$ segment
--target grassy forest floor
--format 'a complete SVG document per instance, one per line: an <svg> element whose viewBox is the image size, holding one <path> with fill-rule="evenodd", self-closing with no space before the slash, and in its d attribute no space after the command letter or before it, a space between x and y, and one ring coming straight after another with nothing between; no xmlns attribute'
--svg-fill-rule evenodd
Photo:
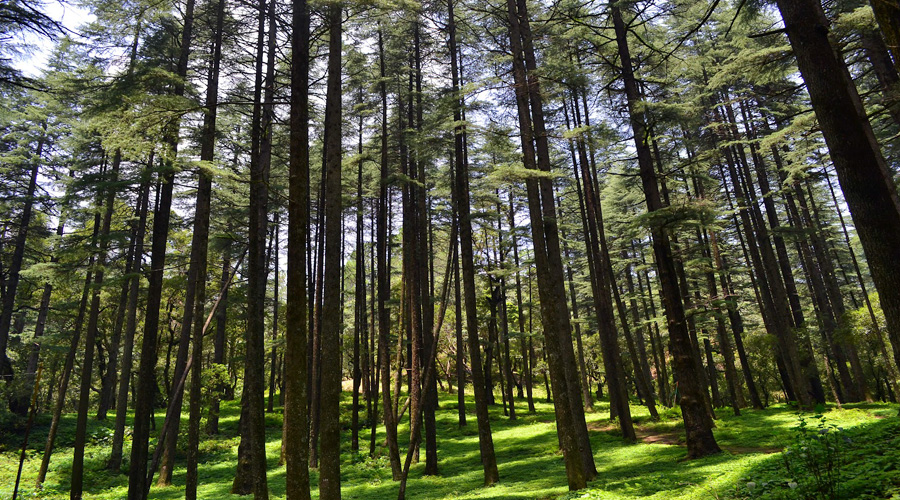
<svg viewBox="0 0 900 500"><path fill-rule="evenodd" d="M644 407L632 406L640 443L625 445L608 419L608 403L601 400L587 416L599 475L586 490L567 494L564 466L558 452L552 406L542 401L534 414L524 413L525 403L518 401L518 420L509 421L499 405L491 408L491 421L501 480L499 485L483 489L475 417L470 414L468 427L458 428L455 396L443 394L438 419L440 477L422 477L422 464L412 466L408 497L415 499L599 499L840 498L900 498L900 423L896 405L880 404L847 405L842 409L830 407L820 414L806 412L801 420L797 411L782 404L762 411L744 410L739 418L726 408L719 411L715 435L724 452L716 456L687 462L679 411L665 410L659 422L651 422ZM238 401L223 403L219 435L202 438L199 497L220 500L243 498L230 494L239 440L237 436ZM19 498L68 498L75 416L65 415L43 492L33 489L50 417L40 416L32 433ZM345 424L342 476L344 499L395 499L398 487L392 480L387 458L350 454L349 430ZM104 468L112 436L112 416L107 423L91 420L86 455L85 499L117 499L126 497L127 475L111 473ZM0 429L0 500L11 498L23 429ZM281 414L267 414L270 493L274 499L284 496L285 467L278 465L281 431ZM185 456L180 454L172 486L151 489L151 499L175 499L183 497ZM343 420L350 422L349 398L343 407ZM361 432L361 446L367 450L369 431ZM186 418L180 436L186 445ZM403 425L400 437L409 433ZM158 425L164 416L157 414ZM787 455L781 450L790 445Z"/></svg>

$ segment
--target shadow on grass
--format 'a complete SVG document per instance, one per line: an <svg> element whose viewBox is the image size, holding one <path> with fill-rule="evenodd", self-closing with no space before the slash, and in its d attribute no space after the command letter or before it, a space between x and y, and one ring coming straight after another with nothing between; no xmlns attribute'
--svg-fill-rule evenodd
<svg viewBox="0 0 900 500"><path fill-rule="evenodd" d="M784 446L797 424L797 411L783 406L760 411L745 410L740 418L721 410L715 434L721 446L748 448L740 454L726 453L698 460L686 461L684 446L661 444L626 444L608 420L608 403L600 400L586 418L606 431L591 431L591 440L599 475L579 497L601 499L662 498L747 498L746 483L756 477L759 483L775 484L785 479L779 477L780 454L763 453ZM528 414L522 401L516 422L504 417L500 405L491 407L491 422L501 481L493 487L484 488L476 422L472 415L468 426L460 428L457 423L455 396L443 394L437 415L439 476L423 477L423 464L412 465L407 498L426 500L451 499L516 499L555 498L566 495L565 469L558 447L552 406L538 401L536 413ZM220 500L238 499L230 491L235 470L238 435L239 401L229 401L222 404L219 435L202 437L199 497ZM378 429L376 457L351 454L348 439L342 444L343 498L373 500L397 498L398 484L391 479L390 466L381 448L384 438L383 429ZM89 422L90 444L86 451L86 499L123 499L127 490L127 476L106 471L110 422ZM896 406L869 404L828 411L828 421L860 433L859 442L889 443L898 450ZM71 466L74 414L63 418L58 448L52 462L43 498L67 498ZM281 433L281 413L266 414L270 495L276 499L284 496L285 468L278 465ZM882 457L860 462L881 467L874 475L882 485L900 485L900 451L886 451L883 444L864 445L859 452ZM43 418L35 430L22 484L33 485L50 419ZM660 422L650 422L642 408L633 408L642 432L684 435L681 421L676 412ZM152 487L151 499L176 499L184 496L184 454L178 454L172 487ZM0 498L9 497L14 474L12 445L0 458ZM405 453L410 433L406 422L399 429L401 453ZM369 428L361 429L361 447L367 449ZM860 465L858 474L847 480L861 482L867 477ZM0 442L15 443L15 433L9 433ZM313 469L311 474L314 497L318 473ZM349 421L349 407L345 401L342 414ZM468 397L468 410L474 409L472 397ZM124 471L130 451L126 445ZM349 437L349 428L342 431Z"/></svg>

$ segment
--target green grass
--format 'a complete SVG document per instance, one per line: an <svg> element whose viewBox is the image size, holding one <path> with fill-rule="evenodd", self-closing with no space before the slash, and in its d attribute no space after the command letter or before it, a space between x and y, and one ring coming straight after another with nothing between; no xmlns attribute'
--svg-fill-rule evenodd
<svg viewBox="0 0 900 500"><path fill-rule="evenodd" d="M441 409L437 416L440 476L422 477L423 464L413 465L407 496L413 499L624 499L801 498L802 488L789 489L780 449L794 442L799 413L783 405L760 411L745 410L739 418L726 409L720 410L715 435L725 452L712 457L687 462L681 421L677 410L665 410L662 421L651 422L644 407L632 406L641 442L626 445L608 420L608 403L601 400L587 416L599 476L584 490L568 494L563 464L557 446L552 406L539 402L536 414L527 414L521 401L517 421L507 420L499 406L491 408L493 436L501 479L500 485L483 488L475 416L470 414L468 427L458 428L455 396L441 395ZM896 405L868 404L828 410L824 415L828 423L842 428L851 441L841 458L845 498L888 498L900 489L900 425ZM200 498L223 500L242 498L230 494L239 439L236 435L239 410L236 401L223 404L219 436L206 436L201 443ZM21 498L67 498L72 456L74 414L64 417L57 446L43 492L33 487L49 422L47 417L39 418L31 440L20 490ZM395 499L398 487L392 479L386 456L351 455L349 448L349 429L345 428L342 471L343 499ZM127 476L108 472L104 467L111 437L110 422L90 421L86 458L85 499L117 499L126 497ZM5 429L0 432L0 500L11 497L21 440L21 429ZM279 464L281 414L267 416L268 479L272 498L283 498L285 469ZM172 487L151 489L151 499L183 498L184 454L178 456ZM369 429L361 431L361 446L367 450ZM349 422L349 400L344 404L342 421ZM406 424L399 428L402 442L409 436ZM181 444L185 444L186 419L182 427ZM313 484L317 479L316 471L312 471Z"/></svg>

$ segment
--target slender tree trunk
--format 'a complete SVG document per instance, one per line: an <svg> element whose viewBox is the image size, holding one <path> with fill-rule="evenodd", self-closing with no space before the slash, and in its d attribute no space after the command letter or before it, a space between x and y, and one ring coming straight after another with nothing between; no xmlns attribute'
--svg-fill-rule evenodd
<svg viewBox="0 0 900 500"><path fill-rule="evenodd" d="M309 363L310 368L309 377L310 451L310 467L318 468L319 448L319 439L321 416L321 402L322 348L321 339L323 287L324 279L324 252L325 248L324 239L325 235L324 226L325 183L321 181L316 209L316 242L315 247L316 257L315 261L314 300L312 305L310 338Z"/></svg>
<svg viewBox="0 0 900 500"><path fill-rule="evenodd" d="M389 183L387 100L384 45L380 26L378 38L380 80L379 87L381 99L381 134L380 187L377 228L378 235L376 239L377 252L378 310L378 352L382 390L383 418L386 431L386 439L393 480L399 480L402 473L398 447L396 415L391 394L391 361L389 340L391 319L390 310L387 306L390 296L390 274L389 241L391 234L388 226L390 206Z"/></svg>
<svg viewBox="0 0 900 500"><path fill-rule="evenodd" d="M110 340L108 357L105 370L103 371L100 392L100 399L96 419L100 421L106 420L108 410L115 407L115 399L118 363L118 356L121 340L121 336L124 325L129 293L129 280L127 276L121 286L114 322L113 333ZM133 227L132 238L126 253L124 271L126 275L130 272L132 265L136 243L135 238L135 232ZM58 230L58 236L62 236L62 224ZM36 326L35 337L40 337ZM41 320L39 316L38 326L41 326Z"/></svg>
<svg viewBox="0 0 900 500"><path fill-rule="evenodd" d="M511 363L509 333L509 324L507 314L506 277L501 273L499 281L499 298L498 302L500 325L500 335L502 370L505 380L504 392L510 420L516 420L513 392L514 378ZM506 272L505 254L508 250L504 247L502 223L504 211L502 205L502 201L498 190L498 216L497 220L498 238L498 267L502 273ZM514 202L510 194L510 203ZM510 230L514 229L511 225Z"/></svg>
<svg viewBox="0 0 900 500"><path fill-rule="evenodd" d="M358 119L357 179L356 228L356 253L355 298L354 333L352 363L352 378L351 437L351 451L359 454L359 392L363 379L362 365L365 355L360 348L365 346L365 330L367 326L366 307L365 265L363 213L363 196L362 192L363 180L363 117L359 114Z"/></svg>
<svg viewBox="0 0 900 500"><path fill-rule="evenodd" d="M51 455L53 451L62 412L66 402L66 395L70 378L79 346L84 320L86 315L93 277L93 267L96 256L92 253L88 263L88 271L86 276L78 311L75 321L70 345L65 362L62 376L57 393L57 398L41 464L36 483L38 487L45 481ZM96 244L100 228L100 215L99 210L95 215L90 248L93 248Z"/></svg>
<svg viewBox="0 0 900 500"><path fill-rule="evenodd" d="M125 426L127 413L130 377L133 367L134 338L136 330L137 310L141 277L141 267L144 251L144 242L149 199L150 185L148 181L143 181L139 191L137 208L138 220L134 235L134 254L127 271L129 275L126 281L128 288L128 299L126 307L125 334L118 390L116 404L116 415L112 445L112 450L107 465L109 470L117 471L121 470ZM153 157L151 153L148 165L152 165Z"/></svg>
<svg viewBox="0 0 900 500"><path fill-rule="evenodd" d="M886 108L895 124L900 125L900 102L896 95L900 81L900 76L892 61L888 47L878 31L874 27L870 29L863 29L859 36L863 50L872 67L882 92L881 104ZM900 15L900 6L896 11ZM895 53L900 54L896 49Z"/></svg>
<svg viewBox="0 0 900 500"><path fill-rule="evenodd" d="M599 331L606 375L609 390L611 409L614 408L625 440L631 442L636 441L625 385L625 375L615 331L613 305L610 289L615 286L611 269L603 225L603 220L596 183L589 168L587 156L584 146L579 144L579 155L588 231L586 237L590 259L594 304L600 326ZM580 114L576 106L576 125L580 124ZM639 366L635 365L635 370L639 370Z"/></svg>
<svg viewBox="0 0 900 500"><path fill-rule="evenodd" d="M460 92L459 81L460 70L458 63L454 0L448 0L448 48L450 53L454 119L457 124L454 130L455 183L456 198L458 205L459 237L461 261L469 353L478 429L480 453L484 474L484 484L488 486L499 482L499 475L493 443L482 369L477 311L471 209L469 185L469 167L464 154L465 146L465 128L461 122L463 102Z"/></svg>
<svg viewBox="0 0 900 500"><path fill-rule="evenodd" d="M776 356L781 364L779 370L783 386L791 399L797 398L802 406L809 406L810 400L808 392L804 388L803 379L795 336L792 330L790 312L786 293L774 259L774 255L767 235L755 229L750 210L745 207L752 204L747 199L735 157L730 148L724 148L726 166L737 205L742 208L738 209L734 224L743 228L739 233L743 248L747 254L748 264L752 265L758 286L753 287L757 291L762 317L767 331L777 339ZM722 182L730 205L730 191L723 171L721 171Z"/></svg>
<svg viewBox="0 0 900 500"><path fill-rule="evenodd" d="M4 270L6 275L2 305L0 312L0 378L8 384L13 378L12 368L7 353L14 310L16 294L23 262L29 227L31 223L37 185L37 181L46 139L42 134L37 143L34 155L31 159L33 163L30 173L28 187L26 191L24 205L19 222L19 228L16 238L12 256L8 267ZM15 408L16 397L10 401L13 410L23 415L27 412L27 408ZM42 128L46 131L46 123L42 123Z"/></svg>
<svg viewBox="0 0 900 500"><path fill-rule="evenodd" d="M458 423L459 427L467 426L466 413L465 393L466 383L464 343L463 338L463 309L460 278L460 267L458 259L453 269L454 275L455 336L456 354L456 367L457 389ZM454 188L451 192L453 207L453 223L459 235L459 213L456 189ZM453 187L456 186L455 158L451 165ZM459 244L457 240L454 244L458 247Z"/></svg>
<svg viewBox="0 0 900 500"><path fill-rule="evenodd" d="M783 283L784 289L791 312L794 326L799 329L805 328L805 321L789 258L784 241L778 232L780 226L768 178L768 170L755 142L756 134L744 102L740 102L740 107L746 135L750 140L749 149L766 212L768 227L764 221L757 203L751 205L759 232L764 257L774 247L775 255L771 258L780 271L779 285ZM817 403L825 403L824 392L815 360L815 355L809 345L808 336L801 330L798 334L802 344L798 350L799 362L806 380L806 388ZM743 176L745 180L746 192L750 194L750 199L755 200L756 196L752 182L748 162L743 157L743 148L740 148L742 153ZM848 390L852 390L853 383L846 369L844 360L842 371L843 384L849 385ZM726 110L732 123L736 122L733 115L732 107L728 106ZM732 125L736 137L736 125ZM771 247L768 242L771 237ZM840 352L841 359L845 359Z"/></svg>
<svg viewBox="0 0 900 500"><path fill-rule="evenodd" d="M270 368L268 386L268 393L266 413L274 413L277 382L277 375L279 370L278 363L279 358L277 348L278 328L279 291L280 285L279 278L280 274L279 269L279 251L280 213L275 211L272 231L270 241L270 254L267 265L271 266L273 256L274 258L274 278L273 282L274 286L272 344L270 358Z"/></svg>
<svg viewBox="0 0 900 500"><path fill-rule="evenodd" d="M87 423L93 367L94 350L99 328L100 302L108 256L109 244L109 236L114 208L116 189L121 162L121 153L117 152L114 157L111 170L105 180L108 184L103 194L105 199L102 204L105 211L99 235L99 246L97 250L97 266L95 271L91 294L91 301L85 340L85 348L83 353L79 400L77 410L71 485L70 486L70 498L74 500L82 498L83 492L84 458L84 449L86 442Z"/></svg>
<svg viewBox="0 0 900 500"><path fill-rule="evenodd" d="M175 379L180 380L187 364L189 349L192 345L194 349L202 348L202 338L199 342L191 342L191 332L196 323L202 324L204 315L210 208L212 193L212 181L209 173L200 168L198 175L198 187L196 195L194 224L192 234L191 250L178 350L176 360ZM217 15L217 29L212 49L212 66L207 82L206 106L208 111L204 119L204 128L201 140L201 161L212 161L215 142L215 121L217 105L218 75L221 56L221 25L218 17L224 15L224 5L217 9L223 13ZM171 484L182 409L183 394L175 396L178 400L173 406L176 413L171 416L174 427L168 436L163 453L162 462L157 485L166 486ZM196 485L190 484L197 479L189 467L188 495L195 494ZM199 353L194 354L199 358L193 363L199 378L200 366ZM192 388L194 378L191 374ZM200 297L202 291L204 296Z"/></svg>
<svg viewBox="0 0 900 500"><path fill-rule="evenodd" d="M431 353L435 347L431 333L434 323L433 288L433 269L432 260L429 256L430 241L429 221L430 209L427 199L425 164L420 157L418 140L411 149L411 157L415 162L415 173L418 183L414 185L416 207L415 212L418 230L415 238L419 296L418 302L421 313L421 325L419 331L421 346L420 361L433 363ZM422 387L421 404L425 434L426 460L424 475L438 475L435 411L438 405L436 377L432 377L430 381ZM417 19L414 29L414 46L415 114L415 120L409 124L415 127L417 135L421 135L424 125L423 107L422 103L423 89L422 60L420 24ZM435 371L433 366L420 365L418 369L422 371L420 378L424 381L424 372L428 370Z"/></svg>
<svg viewBox="0 0 900 500"><path fill-rule="evenodd" d="M449 288L451 277L451 270L457 259L455 249L456 234L452 231L449 240L450 244L446 269L441 293L439 310L437 322L432 332L426 333L432 337L431 343L437 346L441 329L449 298ZM405 495L409 471L414 453L419 443L417 441L421 438L420 427L424 419L422 413L411 413L411 438L405 460L398 495L398 500L405 500ZM427 387L431 384L436 375L435 363L437 352L433 351L429 354L429 358L423 363L426 368L423 374L423 385Z"/></svg>
<svg viewBox="0 0 900 500"><path fill-rule="evenodd" d="M197 496L201 409L202 385L202 361L203 339L206 328L204 321L205 302L208 261L208 245L211 208L212 183L209 175L201 170L199 178L192 245L192 267L196 266L195 302L193 314L194 318L191 361L193 366L190 376L189 424L185 499L195 500ZM207 82L206 109L201 147L201 161L214 161L216 121L218 106L218 86L225 6L225 0L217 1L216 22L211 58L212 65ZM224 307L222 303L227 289L227 283L217 302L217 306Z"/></svg>
<svg viewBox="0 0 900 500"><path fill-rule="evenodd" d="M217 365L224 365L225 361L225 352L227 317L228 294L226 289L220 299L220 306L217 310L216 319L216 331L213 344L213 351L212 364ZM214 390L210 402L210 408L206 428L207 434L214 435L219 433L218 425L220 405L220 398L219 393L223 388L219 387ZM220 281L223 284L228 278L231 267L230 252L230 245L223 248L222 263L222 269Z"/></svg>
<svg viewBox="0 0 900 500"><path fill-rule="evenodd" d="M521 337L519 342L523 364L524 383L529 412L533 414L536 410L533 398L533 365L531 361L533 357L530 347L531 343L530 336L530 331L526 333L525 320L525 311L523 307L521 274L518 243L515 220L516 215L515 200L511 191L508 221L511 229L510 234L513 257L513 262L515 269L516 298L518 323Z"/></svg>
<svg viewBox="0 0 900 500"><path fill-rule="evenodd" d="M681 395L680 404L685 425L689 458L696 458L720 452L712 432L712 423L704 407L703 390L698 375L699 369L692 354L691 340L686 328L685 316L677 281L668 235L661 228L655 227L651 229L653 247L670 337L670 346ZM657 181L647 140L647 130L638 107L639 95L628 46L626 27L618 6L613 3L610 8L615 29L633 135L638 156L641 177L649 213L662 209Z"/></svg>
<svg viewBox="0 0 900 500"><path fill-rule="evenodd" d="M371 279L370 296L371 300L369 348L370 386L371 410L369 414L370 429L369 448L369 456L375 456L378 415L379 385L380 380L379 361L377 354L376 339L378 330L376 324L378 297L378 285L376 259L376 225L378 202L373 199L373 206L370 215L370 238L372 242L370 246L370 273Z"/></svg>
<svg viewBox="0 0 900 500"><path fill-rule="evenodd" d="M740 384L738 380L734 361L734 355L721 309L716 317L716 331L719 345L719 349L724 361L725 377L729 395L729 399L735 416L739 416L741 407L746 406ZM707 283L707 289L711 300L722 300L716 282L714 273L711 269L704 272ZM704 257L713 261L706 232L701 233L698 228L698 239L701 244Z"/></svg>

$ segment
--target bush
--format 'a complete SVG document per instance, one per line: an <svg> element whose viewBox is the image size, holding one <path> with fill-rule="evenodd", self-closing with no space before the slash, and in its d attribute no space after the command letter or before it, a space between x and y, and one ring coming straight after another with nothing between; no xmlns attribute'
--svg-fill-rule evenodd
<svg viewBox="0 0 900 500"><path fill-rule="evenodd" d="M808 500L828 500L841 498L842 468L845 462L845 449L852 444L852 440L844 434L843 429L828 423L824 415L818 414L813 417L817 424L811 426L803 414L799 414L793 443L782 452L782 460L788 476L794 479L787 483L788 487L795 490L799 497Z"/></svg>

